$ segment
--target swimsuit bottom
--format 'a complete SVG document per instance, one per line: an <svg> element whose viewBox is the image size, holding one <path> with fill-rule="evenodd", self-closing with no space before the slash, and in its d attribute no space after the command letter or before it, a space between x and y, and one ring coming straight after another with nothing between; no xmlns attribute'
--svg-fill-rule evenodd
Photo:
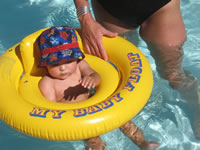
<svg viewBox="0 0 200 150"><path fill-rule="evenodd" d="M149 17L155 12L161 8L169 2L171 0L98 0L98 1L106 11L107 11L113 16L117 18L123 22L131 27L136 28L139 26Z"/></svg>

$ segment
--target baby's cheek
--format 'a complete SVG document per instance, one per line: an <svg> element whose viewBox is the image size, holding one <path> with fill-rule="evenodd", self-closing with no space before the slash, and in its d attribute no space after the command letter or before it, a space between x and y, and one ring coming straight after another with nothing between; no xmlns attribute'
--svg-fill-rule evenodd
<svg viewBox="0 0 200 150"><path fill-rule="evenodd" d="M77 64L72 64L69 68L72 73L76 71L77 67Z"/></svg>

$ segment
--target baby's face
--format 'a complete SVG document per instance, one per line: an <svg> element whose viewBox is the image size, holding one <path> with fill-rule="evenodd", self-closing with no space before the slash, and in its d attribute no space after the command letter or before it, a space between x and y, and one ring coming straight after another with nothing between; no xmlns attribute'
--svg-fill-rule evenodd
<svg viewBox="0 0 200 150"><path fill-rule="evenodd" d="M53 77L57 79L64 80L68 78L70 76L76 71L77 65L77 61L73 61L71 62L62 62L55 64L47 66L48 73Z"/></svg>

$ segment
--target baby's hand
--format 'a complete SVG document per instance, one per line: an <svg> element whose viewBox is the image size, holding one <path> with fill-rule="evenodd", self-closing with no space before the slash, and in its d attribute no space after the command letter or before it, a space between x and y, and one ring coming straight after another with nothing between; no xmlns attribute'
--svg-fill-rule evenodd
<svg viewBox="0 0 200 150"><path fill-rule="evenodd" d="M93 77L89 76L86 76L81 79L83 80L80 80L81 85L85 88L91 89L89 88L95 88L96 84L95 79Z"/></svg>

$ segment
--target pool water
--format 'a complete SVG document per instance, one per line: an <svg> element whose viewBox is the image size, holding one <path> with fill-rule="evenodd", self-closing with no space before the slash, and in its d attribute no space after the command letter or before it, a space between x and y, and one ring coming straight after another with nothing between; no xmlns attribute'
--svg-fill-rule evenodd
<svg viewBox="0 0 200 150"><path fill-rule="evenodd" d="M148 103L140 113L133 120L144 132L145 136L148 140L160 142L161 146L157 150L200 150L200 141L196 140L194 137L190 122L188 116L189 109L188 109L187 104L176 92L169 87L167 81L161 79L155 69L155 64L144 42L139 38L138 46L148 59L152 67L154 75L154 86L152 94ZM74 27L79 27L79 24L75 14L75 8L72 0L22 0L18 1L8 0L2 0L0 7L0 54L16 43L20 42L23 38L31 33L48 26L55 26L66 25ZM200 76L199 72L200 68L200 61L199 57L200 53L200 10L199 12L200 4L200 0L181 0L181 9L187 32L187 40L184 46L185 54L183 65L188 70L190 70L200 81ZM39 139L25 135L11 128L1 121L0 122L0 150L13 150L17 149L24 150L73 150L84 150L84 143L81 141L72 141L68 142L58 141L51 141ZM102 138L107 145L107 150L137 150L138 148L126 137L117 129L109 133L102 135ZM133 42L135 39L132 34L128 34L127 39Z"/></svg>

